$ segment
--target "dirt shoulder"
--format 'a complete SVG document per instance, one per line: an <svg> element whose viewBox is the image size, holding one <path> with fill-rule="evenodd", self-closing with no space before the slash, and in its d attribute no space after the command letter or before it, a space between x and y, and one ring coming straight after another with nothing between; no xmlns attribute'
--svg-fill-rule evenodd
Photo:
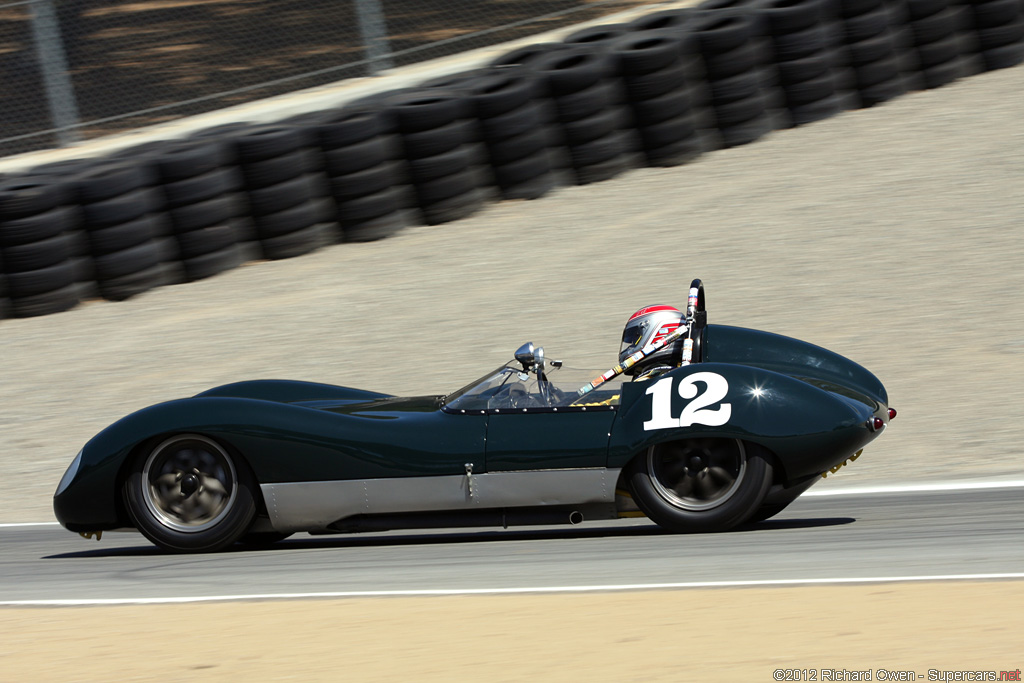
<svg viewBox="0 0 1024 683"><path fill-rule="evenodd" d="M104 681L116 673L120 680L312 680L521 681L525 680L772 681L775 669L808 670L824 681L831 671L871 671L872 680L884 680L878 670L914 672L928 681L928 671L1011 671L1024 666L1020 645L1024 613L1012 606L1024 604L1024 582L855 585L824 587L659 591L630 593L404 598L79 608L0 609L0 669L5 680Z"/></svg>

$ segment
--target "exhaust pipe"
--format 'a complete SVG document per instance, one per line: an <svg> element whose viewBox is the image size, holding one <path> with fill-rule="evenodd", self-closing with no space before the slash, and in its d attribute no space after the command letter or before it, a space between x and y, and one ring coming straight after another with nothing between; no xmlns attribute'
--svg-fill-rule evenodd
<svg viewBox="0 0 1024 683"><path fill-rule="evenodd" d="M584 521L584 517L582 513L578 511L572 511L569 516L569 524L576 525Z"/></svg>

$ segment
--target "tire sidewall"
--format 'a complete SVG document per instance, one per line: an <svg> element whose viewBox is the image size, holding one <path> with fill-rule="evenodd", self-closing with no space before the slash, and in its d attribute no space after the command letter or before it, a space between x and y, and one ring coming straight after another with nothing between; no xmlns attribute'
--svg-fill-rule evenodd
<svg viewBox="0 0 1024 683"><path fill-rule="evenodd" d="M670 503L658 492L649 469L649 450L631 460L627 475L635 503L650 519L669 531L686 533L724 531L741 524L755 514L767 494L772 481L772 468L766 452L760 447L749 442L741 442L745 452L746 464L745 474L736 491L726 500L717 506L706 510L684 510Z"/></svg>
<svg viewBox="0 0 1024 683"><path fill-rule="evenodd" d="M180 434L180 438L200 438L211 441L222 449L230 460L235 472L235 496L227 513L214 525L201 531L191 532L178 531L165 525L150 511L143 494L147 484L143 476L144 466L156 448L167 445L167 439L152 443L136 454L129 474L124 483L123 492L127 510L137 529L154 544L169 552L215 552L235 543L251 525L256 513L255 480L244 460L230 449L212 439L193 434Z"/></svg>

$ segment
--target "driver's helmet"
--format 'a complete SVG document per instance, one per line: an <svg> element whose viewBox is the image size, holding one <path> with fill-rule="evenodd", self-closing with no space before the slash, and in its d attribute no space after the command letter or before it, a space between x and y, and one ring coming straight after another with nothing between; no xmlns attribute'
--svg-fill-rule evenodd
<svg viewBox="0 0 1024 683"><path fill-rule="evenodd" d="M627 322L623 333L619 356L619 363L623 362L629 357L652 342L660 340L676 330L684 319L684 313L673 307L665 305L655 305L642 308L634 313ZM677 366L681 361L683 341L679 340L651 354L624 372L628 375L635 375L654 366Z"/></svg>

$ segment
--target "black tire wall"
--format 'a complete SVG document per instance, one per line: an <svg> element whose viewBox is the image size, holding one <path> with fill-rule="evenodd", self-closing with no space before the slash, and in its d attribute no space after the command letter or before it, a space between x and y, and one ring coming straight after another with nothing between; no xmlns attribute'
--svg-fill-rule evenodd
<svg viewBox="0 0 1024 683"><path fill-rule="evenodd" d="M564 185L603 182L637 166L670 166L691 162L707 151L751 143L774 130L812 123L852 108L875 106L913 90L939 87L980 72L1024 63L1024 0L708 0L696 8L655 11L628 23L584 28L559 41L524 45L482 67L432 79L413 88L377 93L332 109L308 112L274 124L234 123L200 131L186 141L153 141L103 158L75 159L44 165L0 180L0 317L54 314L98 295L114 301L140 295L158 286L214 276L250 260L292 258L338 241L357 242L382 239L415 224L438 225L474 214L492 200L537 199Z"/></svg>

